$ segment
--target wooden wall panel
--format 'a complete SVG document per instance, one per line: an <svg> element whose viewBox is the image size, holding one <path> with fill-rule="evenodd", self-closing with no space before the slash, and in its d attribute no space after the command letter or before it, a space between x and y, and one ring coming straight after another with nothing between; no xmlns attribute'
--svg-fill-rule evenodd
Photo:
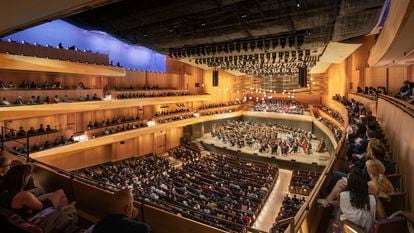
<svg viewBox="0 0 414 233"><path fill-rule="evenodd" d="M387 72L385 67L371 68L371 67L365 69L365 86L371 87L386 86L386 72Z"/></svg>
<svg viewBox="0 0 414 233"><path fill-rule="evenodd" d="M50 84L54 82L60 82L64 86L76 86L79 82L83 82L86 87L93 88L102 88L102 77L97 75L84 75L74 74L54 73L40 72L20 71L0 70L0 80L4 82L8 82L13 81L16 85L20 85L24 81L32 82L33 80L37 84L42 84L47 81Z"/></svg>
<svg viewBox="0 0 414 233"><path fill-rule="evenodd" d="M388 85L389 83L388 90L389 94L394 96L398 92L400 88L403 84L403 81L409 79L408 74L409 68L407 67L390 67L389 70L389 80Z"/></svg>
<svg viewBox="0 0 414 233"><path fill-rule="evenodd" d="M100 164L111 161L111 145L105 145L88 150L78 153L73 154L67 153L69 154L63 154L58 157L47 157L38 159L47 163L62 169L70 171L79 169Z"/></svg>
<svg viewBox="0 0 414 233"><path fill-rule="evenodd" d="M143 71L126 71L126 76L124 77L109 77L105 79L104 86L108 88L115 88L115 87L119 88L121 87L126 88L131 86L138 87L142 87L145 85L146 81L146 73Z"/></svg>
<svg viewBox="0 0 414 233"><path fill-rule="evenodd" d="M121 142L113 143L112 146L111 162L122 160L130 157L137 156L139 153L138 137Z"/></svg>
<svg viewBox="0 0 414 233"><path fill-rule="evenodd" d="M152 153L154 152L154 134L152 133L144 136L140 136L138 140L139 148L139 154L140 156Z"/></svg>
<svg viewBox="0 0 414 233"><path fill-rule="evenodd" d="M203 83L204 85L204 91L212 95L212 100L203 102L206 104L213 103L221 103L230 101L234 101L237 99L243 99L243 95L240 93L243 88L242 83L243 77L238 77L222 71L219 71L219 82L217 87L213 87L212 82L212 70L205 70L204 73Z"/></svg>
<svg viewBox="0 0 414 233"><path fill-rule="evenodd" d="M176 128L168 129L166 135L166 150L168 150L175 147L180 145L182 136L183 136L183 127L178 127Z"/></svg>

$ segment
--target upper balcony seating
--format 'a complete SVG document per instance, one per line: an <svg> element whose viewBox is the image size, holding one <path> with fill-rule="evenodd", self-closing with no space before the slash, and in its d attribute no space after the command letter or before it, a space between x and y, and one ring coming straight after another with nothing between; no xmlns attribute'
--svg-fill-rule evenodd
<svg viewBox="0 0 414 233"><path fill-rule="evenodd" d="M0 41L0 53L6 53L15 55L19 55L36 57L53 59L76 62L93 64L102 65L109 65L109 54L93 53L95 52L84 50L78 50L74 45L68 48L64 48L61 44L55 47L49 45L43 46L39 44L30 44L26 42L18 42L9 40L11 41Z"/></svg>

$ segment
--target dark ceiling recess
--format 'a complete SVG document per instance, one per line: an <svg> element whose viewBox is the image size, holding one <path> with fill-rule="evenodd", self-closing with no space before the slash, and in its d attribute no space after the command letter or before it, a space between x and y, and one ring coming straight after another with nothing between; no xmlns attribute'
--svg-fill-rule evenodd
<svg viewBox="0 0 414 233"><path fill-rule="evenodd" d="M351 38L369 33L375 24L380 14L384 0L255 0L154 0L148 1L124 0L66 18L65 20L87 29L99 30L107 32L123 40L148 47L176 58L191 58L202 64L206 64L210 60L209 65L238 68L234 60L240 61L250 60L253 66L258 67L268 63L276 62L299 62L299 54L310 61L315 62L321 54L329 41L343 41Z"/></svg>

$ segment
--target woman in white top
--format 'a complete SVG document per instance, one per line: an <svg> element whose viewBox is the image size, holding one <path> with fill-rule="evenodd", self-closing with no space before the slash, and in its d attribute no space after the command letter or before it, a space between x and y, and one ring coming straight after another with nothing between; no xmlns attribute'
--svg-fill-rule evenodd
<svg viewBox="0 0 414 233"><path fill-rule="evenodd" d="M363 177L359 169L354 168L349 175L347 183L347 191L341 192L339 198L341 214L340 219L341 221L348 220L364 228L368 232L373 225L375 221L376 215L376 200L373 195L369 195L368 190L367 180Z"/></svg>

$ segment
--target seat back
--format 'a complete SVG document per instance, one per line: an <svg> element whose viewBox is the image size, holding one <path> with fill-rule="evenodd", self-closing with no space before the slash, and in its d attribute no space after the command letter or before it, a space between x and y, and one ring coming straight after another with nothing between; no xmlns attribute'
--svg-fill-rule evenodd
<svg viewBox="0 0 414 233"><path fill-rule="evenodd" d="M397 216L390 219L384 219L377 221L373 228L370 232L373 233L388 233L392 232L399 233L407 233L408 231L407 225L407 221L405 217Z"/></svg>
<svg viewBox="0 0 414 233"><path fill-rule="evenodd" d="M393 186L397 191L401 189L401 174L396 173L396 174L387 175L387 177L392 184Z"/></svg>
<svg viewBox="0 0 414 233"><path fill-rule="evenodd" d="M398 192L390 195L390 200L387 200L381 199L381 201L383 205L384 210L387 216L391 215L391 214L396 212L400 210L404 210L406 194L405 192Z"/></svg>
<svg viewBox="0 0 414 233"><path fill-rule="evenodd" d="M363 228L348 220L344 220L343 222L342 220L342 232L345 233L366 233L364 229Z"/></svg>

